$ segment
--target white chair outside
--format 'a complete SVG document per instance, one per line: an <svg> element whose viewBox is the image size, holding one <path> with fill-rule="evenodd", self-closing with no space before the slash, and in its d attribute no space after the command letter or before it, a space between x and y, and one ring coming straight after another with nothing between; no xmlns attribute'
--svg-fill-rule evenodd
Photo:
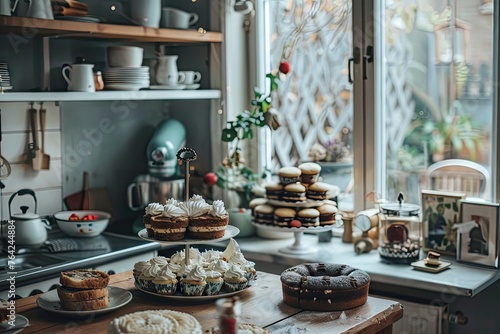
<svg viewBox="0 0 500 334"><path fill-rule="evenodd" d="M475 197L490 200L490 172L484 166L472 161L460 159L448 159L432 164L427 168L426 187L430 190L434 190L452 192L461 192L465 193L467 197Z"/></svg>

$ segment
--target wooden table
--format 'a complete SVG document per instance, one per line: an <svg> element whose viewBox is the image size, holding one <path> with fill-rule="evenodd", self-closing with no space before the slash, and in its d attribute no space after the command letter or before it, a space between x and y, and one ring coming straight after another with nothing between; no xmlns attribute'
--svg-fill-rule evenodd
<svg viewBox="0 0 500 334"><path fill-rule="evenodd" d="M345 311L345 317L341 316L342 312L322 312L306 311L289 306L282 301L282 292L279 276L270 273L258 272L258 277L253 286L238 295L242 304L241 322L250 323L263 327L274 333L289 333L290 327L295 326L297 330L308 328L306 332L311 334L320 333L392 333L392 324L403 317L403 310L400 303L384 299L369 297L365 305ZM214 301L183 301L168 299L151 295L138 290L134 287L132 271L110 276L110 285L130 290L133 295L132 301L124 307L111 312L100 315L68 317L40 309L36 304L37 296L28 297L16 301L16 313L28 318L31 326L24 329L21 333L68 333L75 334L106 333L108 324L112 319L125 314L138 311L158 309L170 309L192 314L202 325L204 332L216 326L217 320Z"/></svg>

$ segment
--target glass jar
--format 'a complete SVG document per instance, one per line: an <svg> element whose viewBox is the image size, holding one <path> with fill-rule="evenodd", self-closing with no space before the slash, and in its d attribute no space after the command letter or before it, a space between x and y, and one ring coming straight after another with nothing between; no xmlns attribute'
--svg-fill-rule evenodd
<svg viewBox="0 0 500 334"><path fill-rule="evenodd" d="M238 297L234 297L232 298L224 298L216 300L216 308L218 316L218 334L238 334L239 317L241 313L241 305L239 302Z"/></svg>
<svg viewBox="0 0 500 334"><path fill-rule="evenodd" d="M379 243L378 248L379 254L383 262L409 264L412 262L419 260L422 237L420 214L420 207L414 204L394 203L387 203L380 206L381 213L379 216Z"/></svg>

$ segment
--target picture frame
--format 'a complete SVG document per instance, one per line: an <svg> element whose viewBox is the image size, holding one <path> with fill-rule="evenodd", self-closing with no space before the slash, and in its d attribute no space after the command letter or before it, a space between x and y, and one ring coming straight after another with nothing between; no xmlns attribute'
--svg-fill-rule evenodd
<svg viewBox="0 0 500 334"><path fill-rule="evenodd" d="M430 250L449 255L456 256L457 252L457 236L456 225L460 223L460 218L461 200L465 198L465 193L446 192L430 190L421 190L422 202L422 219L423 249L428 251Z"/></svg>
<svg viewBox="0 0 500 334"><path fill-rule="evenodd" d="M463 200L461 203L461 225L458 229L458 244L457 261L494 268L498 268L498 242L499 238L498 233L499 212L500 204L486 201L479 201Z"/></svg>

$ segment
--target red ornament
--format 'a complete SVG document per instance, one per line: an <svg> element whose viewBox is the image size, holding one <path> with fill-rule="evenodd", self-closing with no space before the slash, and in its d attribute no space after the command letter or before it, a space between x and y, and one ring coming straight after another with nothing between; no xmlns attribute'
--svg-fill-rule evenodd
<svg viewBox="0 0 500 334"><path fill-rule="evenodd" d="M284 61L280 63L279 67L279 71L284 74L285 74L289 73L291 68L290 64L286 61Z"/></svg>
<svg viewBox="0 0 500 334"><path fill-rule="evenodd" d="M296 227L298 228L302 226L301 222L299 220L295 220L295 219L291 221L290 224L291 227Z"/></svg>
<svg viewBox="0 0 500 334"><path fill-rule="evenodd" d="M210 173L206 173L203 179L203 181L206 185L210 186L214 186L217 182L217 178L218 179L216 174L212 172L208 172Z"/></svg>
<svg viewBox="0 0 500 334"><path fill-rule="evenodd" d="M402 224L395 223L395 224L390 225L387 230L387 234L386 234L389 241L389 242L394 243L401 243L405 242L408 238L408 230L406 226Z"/></svg>

